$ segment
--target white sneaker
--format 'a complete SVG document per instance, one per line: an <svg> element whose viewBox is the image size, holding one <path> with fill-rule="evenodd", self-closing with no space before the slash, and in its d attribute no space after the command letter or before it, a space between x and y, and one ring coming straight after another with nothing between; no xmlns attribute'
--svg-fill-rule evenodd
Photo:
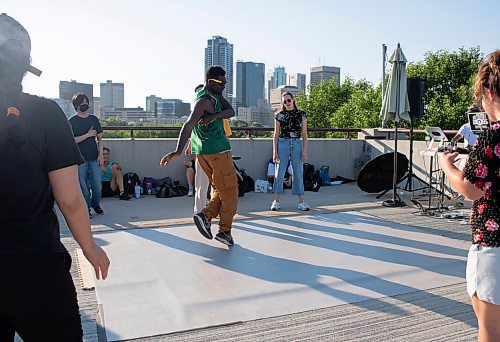
<svg viewBox="0 0 500 342"><path fill-rule="evenodd" d="M278 202L275 200L273 200L272 204L270 209L273 211L277 211L280 210L280 206L279 202Z"/></svg>
<svg viewBox="0 0 500 342"><path fill-rule="evenodd" d="M310 208L307 202L303 201L305 202L299 202L298 207L299 210L305 211L309 211L310 209Z"/></svg>
<svg viewBox="0 0 500 342"><path fill-rule="evenodd" d="M187 196L189 197L193 197L194 196L194 192L193 189L189 189L188 192Z"/></svg>

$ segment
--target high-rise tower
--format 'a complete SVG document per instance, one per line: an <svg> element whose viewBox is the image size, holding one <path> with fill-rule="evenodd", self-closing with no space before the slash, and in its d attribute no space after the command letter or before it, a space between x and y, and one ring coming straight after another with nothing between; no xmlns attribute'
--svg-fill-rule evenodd
<svg viewBox="0 0 500 342"><path fill-rule="evenodd" d="M207 41L207 46L205 49L205 71L209 66L214 65L218 65L222 67L226 72L226 77L227 83L225 89L223 93L224 97L231 102L233 97L233 44L228 43L227 39L223 37L219 36L214 36Z"/></svg>
<svg viewBox="0 0 500 342"><path fill-rule="evenodd" d="M257 106L260 99L264 99L264 72L265 68L263 63L259 63L238 61L236 64L236 107L246 107Z"/></svg>

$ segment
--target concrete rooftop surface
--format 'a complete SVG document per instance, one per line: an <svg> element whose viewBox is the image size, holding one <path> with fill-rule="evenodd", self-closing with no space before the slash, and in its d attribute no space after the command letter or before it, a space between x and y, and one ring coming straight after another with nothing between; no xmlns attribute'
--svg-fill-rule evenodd
<svg viewBox="0 0 500 342"><path fill-rule="evenodd" d="M285 286L294 281L282 281L270 275L263 276L258 272L264 265L249 263L243 268L236 264L224 264L231 253L273 262L279 260L281 267L288 267L290 259L295 258L292 272L302 272L307 282L308 274L316 276L319 265L324 261L329 269L339 270L339 261L327 259L336 254L325 254L326 261L321 259L324 253L342 252L352 263L340 263L346 267L345 271L365 275L372 248L383 248L387 257L373 256L374 265L384 271L384 265L393 265L386 258L398 258L401 241L406 241L404 258L409 255L416 257L415 261L394 260L398 267L404 264L407 279L414 273L412 281L424 281L425 287L398 283L399 275L377 275L375 281L382 284L375 297L366 296L366 286L360 296L353 288L363 287L364 277L345 278L338 288L334 285L318 294L319 286L302 283L299 288L312 296L296 294L296 302L292 311L266 316L267 310L255 319L228 321L222 317L205 324L153 336L139 336L129 339L135 341L475 341L477 334L477 322L466 292L465 275L465 258L470 239L469 226L458 219L449 219L436 215L425 215L410 202L411 193L405 191L404 198L409 206L402 208L382 207L382 201L391 197L391 191L379 200L374 195L361 192L355 183L321 187L320 192L306 192L306 201L311 205L311 212L297 211L297 199L287 189L281 200L281 209L278 213L268 210L274 195L251 192L240 198L233 236L239 249L226 251L211 261L216 263L214 272L231 272L235 278L244 276L245 282L268 289L275 285ZM154 247L171 254L168 258L176 258L187 251L191 259L185 259L194 269L206 267L199 261L220 250L219 243L202 239L192 222L194 198L184 197L161 199L148 196L128 201L108 198L102 200L103 215L95 215L91 221L94 238L107 250L111 260L110 275L123 271L126 255L120 261L108 241L119 241L123 232L143 238L149 234L162 234L163 245ZM75 257L78 247L61 217L61 239L73 256L72 275L77 289L84 331L84 341L118 340L107 336L105 325L111 322L111 312L121 312L119 306L126 306L123 298L109 301L118 285L105 289L113 283L97 283L97 289L82 289L82 272ZM256 236L267 239L275 238L278 233L287 237L280 241L299 246L293 255L284 253L280 258L268 256L268 252L255 253L261 240L250 235L262 228ZM359 217L364 222L350 222L351 228L341 230L347 240L330 244L330 234L339 234L340 230L329 218L339 213ZM430 269L426 263L434 255L447 255L446 260L453 260L456 271ZM168 275L171 283L178 287L192 287L175 270ZM370 234L373 243L362 251L356 250L356 241L361 241L361 233ZM302 230L304 224L310 224L316 218L316 222L326 222L315 232ZM393 236L376 227L383 222L388 222L386 227L405 235ZM309 305L315 295L328 299L319 307ZM329 305L331 299L351 298L354 294L357 299ZM274 306L251 299L246 305ZM421 271L430 271L431 278L417 279ZM422 251L423 241L410 241L409 236L428 239ZM366 222L371 223L371 232L360 232ZM143 314L137 307L137 323L142 325ZM211 315L200 309L196 315L196 319ZM268 295L272 298L285 295L278 290ZM356 264L356 258L362 256L367 265ZM349 296L336 296L341 287ZM290 229L279 222L292 222ZM142 250L146 258L152 251ZM389 287L406 290L392 292ZM150 258L158 258L159 254L150 254ZM182 298L179 298L178 306L182 308ZM104 307L98 298L107 301ZM146 268L137 272L149 272Z"/></svg>

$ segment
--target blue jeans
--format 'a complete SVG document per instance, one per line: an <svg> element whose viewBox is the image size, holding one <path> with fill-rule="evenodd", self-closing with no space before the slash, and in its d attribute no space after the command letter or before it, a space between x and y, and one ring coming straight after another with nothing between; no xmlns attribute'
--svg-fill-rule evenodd
<svg viewBox="0 0 500 342"><path fill-rule="evenodd" d="M283 193L283 182L289 158L290 159L293 171L292 194L299 196L304 195L303 173L302 150L302 141L298 138L278 138L278 158L279 156L278 170L273 187L274 193L281 194Z"/></svg>
<svg viewBox="0 0 500 342"><path fill-rule="evenodd" d="M101 194L102 187L101 178L101 171L99 166L96 160L91 161L86 161L78 167L79 182L84 197L88 207L90 210L90 207L95 208L100 206Z"/></svg>

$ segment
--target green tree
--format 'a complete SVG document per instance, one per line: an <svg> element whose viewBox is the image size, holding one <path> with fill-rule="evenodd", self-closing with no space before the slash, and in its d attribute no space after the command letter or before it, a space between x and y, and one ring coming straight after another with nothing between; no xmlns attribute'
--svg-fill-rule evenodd
<svg viewBox="0 0 500 342"><path fill-rule="evenodd" d="M379 115L381 104L380 86L376 88L369 82L364 79L356 82L352 78L348 77L339 85L333 80L326 81L310 87L310 95L299 95L297 98L297 105L306 112L308 120L308 127L314 127L354 128L377 127L380 125ZM343 137L343 133L310 133L310 137Z"/></svg>
<svg viewBox="0 0 500 342"><path fill-rule="evenodd" d="M381 104L381 86L374 88L371 83L363 79L355 83L352 89L350 97L335 113L330 119L330 127L348 128L356 128L379 127L381 120L379 119Z"/></svg>
<svg viewBox="0 0 500 342"><path fill-rule="evenodd" d="M299 108L306 112L309 127L330 127L331 118L335 116L336 111L345 103L349 100L354 86L354 82L351 78L347 77L341 85L337 85L336 81L332 79L309 87L309 95L298 95L296 99L297 105Z"/></svg>
<svg viewBox="0 0 500 342"><path fill-rule="evenodd" d="M122 120L120 116L117 116L113 117L104 119L100 119L101 126L127 126L128 124L127 122Z"/></svg>
<svg viewBox="0 0 500 342"><path fill-rule="evenodd" d="M420 121L419 127L430 126L438 126L444 129L458 129L466 120L465 112L467 108L472 102L472 88L476 72L479 64L484 56L478 47L468 49L460 48L458 51L450 52L442 50L426 53L423 61L409 64L407 70L408 77L421 77L425 79L425 90L424 94L425 112L425 119Z"/></svg>
<svg viewBox="0 0 500 342"><path fill-rule="evenodd" d="M237 120L232 120L230 121L231 127L235 127L238 128L243 127L247 127L249 126L247 122L242 120L239 120L235 119ZM247 137L246 136L246 132L233 130L232 133L232 137L237 138Z"/></svg>
<svg viewBox="0 0 500 342"><path fill-rule="evenodd" d="M100 122L102 127L104 128L107 126L128 126L127 122L122 120L120 116L110 117L112 118L101 119ZM103 137L106 138L130 138L130 132L128 131L116 131L106 130L104 129L103 133Z"/></svg>

